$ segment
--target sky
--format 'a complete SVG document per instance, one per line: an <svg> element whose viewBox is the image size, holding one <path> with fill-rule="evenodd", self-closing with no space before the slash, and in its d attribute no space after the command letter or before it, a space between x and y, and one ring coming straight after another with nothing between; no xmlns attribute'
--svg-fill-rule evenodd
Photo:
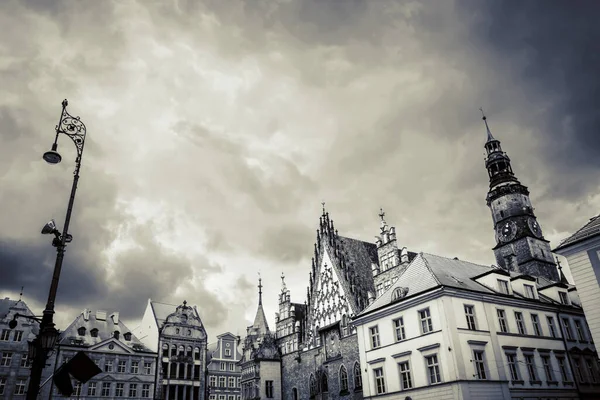
<svg viewBox="0 0 600 400"><path fill-rule="evenodd" d="M304 302L322 201L341 235L372 242L378 231L380 206L395 229L401 247L493 265L494 230L485 199L489 180L484 165L485 128L478 108L484 107L492 131L510 157L517 177L529 188L538 221L553 247L599 213L600 204L600 80L600 27L597 22L600 3L593 1L444 0L440 1L285 0L7 1L0 3L0 139L0 297L17 298L23 285L23 299L39 315L46 301L56 254L41 226L53 217L62 230L77 152L67 136L58 138L62 164L48 165L40 158L53 142L63 99L69 99L68 112L85 122L87 137L70 231L74 238L67 248L57 297L55 321L62 330L85 308L118 311L132 330L140 321L148 300L196 305L211 338L227 331L243 336L256 311L258 273L263 277L263 304L272 329L283 272L294 302Z"/></svg>

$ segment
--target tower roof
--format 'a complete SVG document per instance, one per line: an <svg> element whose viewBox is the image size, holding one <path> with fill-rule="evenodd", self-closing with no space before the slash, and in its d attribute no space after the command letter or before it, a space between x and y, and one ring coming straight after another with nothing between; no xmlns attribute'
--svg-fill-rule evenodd
<svg viewBox="0 0 600 400"><path fill-rule="evenodd" d="M489 126L487 122L487 118L484 113L482 108L480 108L480 110L482 114L482 119L484 122L486 127L487 137L486 144L487 142L496 141L491 132Z"/></svg>
<svg viewBox="0 0 600 400"><path fill-rule="evenodd" d="M251 334L256 335L263 335L269 332L269 329L265 313L262 304L262 280L259 272L259 286L258 284L259 292L259 299L258 306L253 325L249 328L252 330Z"/></svg>

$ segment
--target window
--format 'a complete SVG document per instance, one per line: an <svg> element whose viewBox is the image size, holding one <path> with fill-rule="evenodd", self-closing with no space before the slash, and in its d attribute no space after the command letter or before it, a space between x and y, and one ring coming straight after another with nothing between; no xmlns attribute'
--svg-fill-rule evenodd
<svg viewBox="0 0 600 400"><path fill-rule="evenodd" d="M169 355L169 346L167 344L163 344L162 349L162 356L164 357L168 357Z"/></svg>
<svg viewBox="0 0 600 400"><path fill-rule="evenodd" d="M22 331L19 330L14 332L13 341L20 342L22 339L23 335L23 331Z"/></svg>
<svg viewBox="0 0 600 400"><path fill-rule="evenodd" d="M104 382L102 383L102 387L101 396L104 397L109 397L110 395L111 383L109 382Z"/></svg>
<svg viewBox="0 0 600 400"><path fill-rule="evenodd" d="M376 368L373 370L375 377L376 394L382 394L386 393L384 376L383 372L383 368Z"/></svg>
<svg viewBox="0 0 600 400"><path fill-rule="evenodd" d="M563 318L562 321L565 334L567 340L574 340L570 322L568 318Z"/></svg>
<svg viewBox="0 0 600 400"><path fill-rule="evenodd" d="M316 380L313 374L311 374L309 378L309 382L310 394L311 397L316 395L317 393L317 385Z"/></svg>
<svg viewBox="0 0 600 400"><path fill-rule="evenodd" d="M95 382L90 382L88 385L87 395L90 396L96 396L97 383Z"/></svg>
<svg viewBox="0 0 600 400"><path fill-rule="evenodd" d="M233 363L229 363L229 371L234 371L235 369L235 364Z"/></svg>
<svg viewBox="0 0 600 400"><path fill-rule="evenodd" d="M567 305L569 304L569 301L568 296L566 292L559 291L559 298L561 303Z"/></svg>
<svg viewBox="0 0 600 400"><path fill-rule="evenodd" d="M473 361L475 369L475 375L476 379L481 380L486 380L487 378L485 364L484 355L484 351L482 350L476 350L474 351L473 352Z"/></svg>
<svg viewBox="0 0 600 400"><path fill-rule="evenodd" d="M355 362L353 369L353 373L354 383L355 390L359 390L362 389L362 377L359 363Z"/></svg>
<svg viewBox="0 0 600 400"><path fill-rule="evenodd" d="M106 360L105 363L104 368L104 372L112 372L113 370L113 360Z"/></svg>
<svg viewBox="0 0 600 400"><path fill-rule="evenodd" d="M512 353L506 353L507 361L511 377L511 381L521 381L520 373L516 354Z"/></svg>
<svg viewBox="0 0 600 400"><path fill-rule="evenodd" d="M505 311L502 309L497 309L498 322L499 324L500 331L505 333L508 332L508 324L507 324Z"/></svg>
<svg viewBox="0 0 600 400"><path fill-rule="evenodd" d="M521 312L515 312L515 317L518 329L519 334L525 335L526 334L526 330L525 325L523 320L523 316Z"/></svg>
<svg viewBox="0 0 600 400"><path fill-rule="evenodd" d="M571 381L569 373L566 365L565 358L561 357L557 357L557 362L558 360L559 367L561 374L561 378L563 382L563 383Z"/></svg>
<svg viewBox="0 0 600 400"><path fill-rule="evenodd" d="M141 397L144 398L149 398L150 396L150 384L143 384L142 387L142 392Z"/></svg>
<svg viewBox="0 0 600 400"><path fill-rule="evenodd" d="M226 377L222 376L220 376L219 379L219 387L226 387Z"/></svg>
<svg viewBox="0 0 600 400"><path fill-rule="evenodd" d="M144 373L147 374L151 374L152 372L152 363L150 362L144 362Z"/></svg>
<svg viewBox="0 0 600 400"><path fill-rule="evenodd" d="M554 338L558 337L557 336L556 327L554 322L554 318L551 316L547 316L547 320L550 333L550 336Z"/></svg>
<svg viewBox="0 0 600 400"><path fill-rule="evenodd" d="M28 354L22 354L21 356L21 360L20 367L25 368L29 368L30 364L28 358Z"/></svg>
<svg viewBox="0 0 600 400"><path fill-rule="evenodd" d="M508 281L501 279L497 279L498 289L500 293L507 294L508 296L509 292Z"/></svg>
<svg viewBox="0 0 600 400"><path fill-rule="evenodd" d="M114 331L113 336L116 340L119 340L120 334L120 332L118 331Z"/></svg>
<svg viewBox="0 0 600 400"><path fill-rule="evenodd" d="M541 355L542 362L544 369L547 383L548 382L553 382L555 381L554 372L551 364L550 357L546 355Z"/></svg>
<svg viewBox="0 0 600 400"><path fill-rule="evenodd" d="M340 383L340 390L343 391L348 391L348 375L346 369L344 365L342 365L340 369L339 377Z"/></svg>
<svg viewBox="0 0 600 400"><path fill-rule="evenodd" d="M376 288L377 296L381 296L379 295L383 294L383 285L384 284L380 283L378 284L377 284Z"/></svg>
<svg viewBox="0 0 600 400"><path fill-rule="evenodd" d="M96 328L94 328L90 330L90 333L91 337L98 337L98 329Z"/></svg>
<svg viewBox="0 0 600 400"><path fill-rule="evenodd" d="M573 360L573 368L578 381L582 383L586 382L581 366L580 359L577 357L573 357L572 362Z"/></svg>
<svg viewBox="0 0 600 400"><path fill-rule="evenodd" d="M129 397L137 397L137 384L133 383L130 383L129 386Z"/></svg>
<svg viewBox="0 0 600 400"><path fill-rule="evenodd" d="M372 348L376 348L380 347L380 340L379 335L378 326L374 326L374 327L369 328L371 340L371 344Z"/></svg>
<svg viewBox="0 0 600 400"><path fill-rule="evenodd" d="M116 383L115 397L123 397L124 395L124 383Z"/></svg>
<svg viewBox="0 0 600 400"><path fill-rule="evenodd" d="M538 381L537 371L536 368L533 354L525 354L524 357L525 358L525 362L529 376L530 381Z"/></svg>
<svg viewBox="0 0 600 400"><path fill-rule="evenodd" d="M86 328L85 327L81 327L76 331L78 331L78 335L80 336L84 336L86 331Z"/></svg>
<svg viewBox="0 0 600 400"><path fill-rule="evenodd" d="M265 389L266 397L268 398L272 398L274 397L273 382L272 380L268 380L266 381L265 382Z"/></svg>
<svg viewBox="0 0 600 400"><path fill-rule="evenodd" d="M298 392L297 388L294 387L292 390L292 400L298 400ZM240 395L239 397L238 395L238 400L239 400Z"/></svg>
<svg viewBox="0 0 600 400"><path fill-rule="evenodd" d="M441 382L441 378L439 366L438 359L437 355L433 355L425 357L427 367L429 384L435 384Z"/></svg>
<svg viewBox="0 0 600 400"><path fill-rule="evenodd" d="M184 346L180 345L178 348L178 352L177 355L182 356L185 354L185 350Z"/></svg>
<svg viewBox="0 0 600 400"><path fill-rule="evenodd" d="M9 366L11 365L12 353L10 352L4 352L3 354L2 352L2 357L0 360L0 366Z"/></svg>
<svg viewBox="0 0 600 400"><path fill-rule="evenodd" d="M587 368L588 376L590 377L591 383L595 383L597 382L597 378L595 369L593 365L593 361L590 359L585 359L585 364Z"/></svg>
<svg viewBox="0 0 600 400"><path fill-rule="evenodd" d="M131 366L131 373L133 374L137 374L139 369L139 362L137 361L132 361Z"/></svg>
<svg viewBox="0 0 600 400"><path fill-rule="evenodd" d="M126 369L126 361L119 361L118 364L118 368L117 372L120 373L125 373Z"/></svg>
<svg viewBox="0 0 600 400"><path fill-rule="evenodd" d="M543 336L543 335L540 324L538 315L536 314L531 314L532 325L533 325L534 330L534 334L537 336Z"/></svg>
<svg viewBox="0 0 600 400"><path fill-rule="evenodd" d="M228 385L230 388L234 388L235 386L235 377L229 377L228 380Z"/></svg>
<svg viewBox="0 0 600 400"><path fill-rule="evenodd" d="M586 341L586 339L581 322L582 321L575 319L577 320L574 320L575 325L578 338L579 341Z"/></svg>
<svg viewBox="0 0 600 400"><path fill-rule="evenodd" d="M4 377L0 377L0 395L3 395L5 390L6 384L7 379Z"/></svg>
<svg viewBox="0 0 600 400"><path fill-rule="evenodd" d="M215 387L216 385L216 376L210 376L209 381L210 379L210 385L211 387Z"/></svg>
<svg viewBox="0 0 600 400"><path fill-rule="evenodd" d="M3 329L1 335L0 340L3 341L8 341L10 336L10 330L7 329Z"/></svg>
<svg viewBox="0 0 600 400"><path fill-rule="evenodd" d="M241 379L239 376L237 379L237 387L240 388L241 386Z"/></svg>
<svg viewBox="0 0 600 400"><path fill-rule="evenodd" d="M467 328L470 330L476 330L476 324L474 310L474 306L470 305L464 305L464 309L467 323Z"/></svg>
<svg viewBox="0 0 600 400"><path fill-rule="evenodd" d="M81 394L81 390L82 386L81 382L74 380L72 384L73 388L72 398L73 397L79 397Z"/></svg>
<svg viewBox="0 0 600 400"><path fill-rule="evenodd" d="M24 395L25 393L26 379L18 379L16 382L15 390L14 394L17 395Z"/></svg>
<svg viewBox="0 0 600 400"><path fill-rule="evenodd" d="M534 288L532 285L524 284L525 296L526 297L531 299L535 299Z"/></svg>
<svg viewBox="0 0 600 400"><path fill-rule="evenodd" d="M128 332L124 334L124 339L127 341L131 341L131 336L133 335L129 332Z"/></svg>
<svg viewBox="0 0 600 400"><path fill-rule="evenodd" d="M404 390L412 388L412 381L409 362L405 361L398 364L400 373L401 388Z"/></svg>
<svg viewBox="0 0 600 400"><path fill-rule="evenodd" d="M200 360L200 352L198 347L197 346L194 350L194 359L196 360Z"/></svg>
<svg viewBox="0 0 600 400"><path fill-rule="evenodd" d="M419 313L421 324L421 332L424 334L432 331L433 330L431 317L429 308L426 308L426 309L419 311Z"/></svg>
<svg viewBox="0 0 600 400"><path fill-rule="evenodd" d="M406 339L405 330L403 319L403 317L401 317L394 320L393 321L394 326L395 330L395 337L396 341L400 341Z"/></svg>
<svg viewBox="0 0 600 400"><path fill-rule="evenodd" d="M220 365L220 370L222 371L226 371L226 367L225 362L221 362Z"/></svg>
<svg viewBox="0 0 600 400"><path fill-rule="evenodd" d="M233 395L229 395L228 398L228 400L234 400L235 398L235 396Z"/></svg>
<svg viewBox="0 0 600 400"><path fill-rule="evenodd" d="M225 349L225 356L231 356L231 350L229 349Z"/></svg>

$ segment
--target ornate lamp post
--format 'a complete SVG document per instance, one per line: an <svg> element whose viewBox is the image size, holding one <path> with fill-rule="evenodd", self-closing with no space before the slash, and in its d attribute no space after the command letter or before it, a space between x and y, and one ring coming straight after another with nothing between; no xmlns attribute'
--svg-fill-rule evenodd
<svg viewBox="0 0 600 400"><path fill-rule="evenodd" d="M38 336L30 345L30 353L33 357L33 362L31 368L31 373L26 400L35 400L38 395L42 373L46 363L48 352L52 350L56 344L58 337L58 332L53 321L55 300L66 246L72 239L72 235L68 234L68 230L76 192L86 134L86 128L79 118L71 116L66 110L68 103L66 99L62 102L62 110L59 123L56 127L56 136L51 150L43 154L43 159L50 164L58 164L62 158L57 151L57 141L60 133L67 135L72 139L77 149L76 167L74 173L74 178L66 215L63 232L59 232L53 219L42 230L42 234L55 234L52 244L57 250L57 255L47 303L40 324L40 330Z"/></svg>

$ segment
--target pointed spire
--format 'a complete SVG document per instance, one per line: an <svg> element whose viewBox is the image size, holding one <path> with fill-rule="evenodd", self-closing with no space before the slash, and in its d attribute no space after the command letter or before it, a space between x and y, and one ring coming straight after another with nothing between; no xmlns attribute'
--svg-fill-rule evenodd
<svg viewBox="0 0 600 400"><path fill-rule="evenodd" d="M486 117L482 108L478 109L480 110L482 114L482 118L485 124L487 132L487 142L494 141L495 139L492 135L487 122L487 117Z"/></svg>
<svg viewBox="0 0 600 400"><path fill-rule="evenodd" d="M569 284L569 283L562 271L562 267L559 259L558 260L558 257L555 258L558 268L559 272L560 282L564 284Z"/></svg>
<svg viewBox="0 0 600 400"><path fill-rule="evenodd" d="M260 272L258 273L259 277L259 286L258 284L259 292L259 306L263 305L262 304L262 281L261 277Z"/></svg>

